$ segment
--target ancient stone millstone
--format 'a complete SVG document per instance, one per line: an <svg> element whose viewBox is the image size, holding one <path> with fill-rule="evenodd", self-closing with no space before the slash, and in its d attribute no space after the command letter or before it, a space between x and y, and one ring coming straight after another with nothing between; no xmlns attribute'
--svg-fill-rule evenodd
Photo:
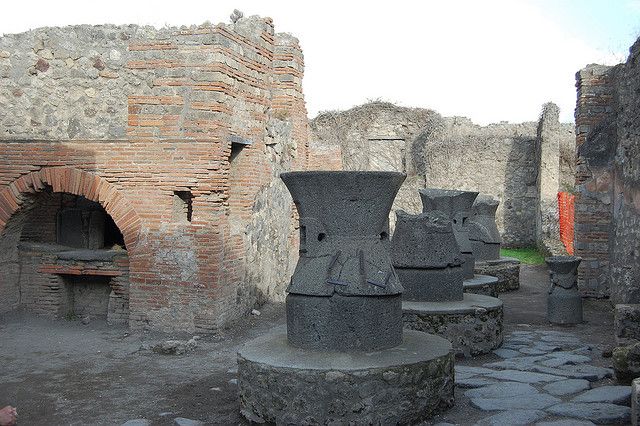
<svg viewBox="0 0 640 426"><path fill-rule="evenodd" d="M479 194L473 206L473 214L467 221L472 249L475 260L474 272L476 273L475 278L465 281L465 292L471 292L496 296L500 293L519 289L519 281L520 261L516 258L500 256L501 240L500 234L495 221L495 215L499 202L488 195ZM485 277L494 277L498 283L490 283ZM487 285L482 284L487 281Z"/></svg>
<svg viewBox="0 0 640 426"><path fill-rule="evenodd" d="M472 247L473 254L476 261L494 260L500 258L500 253L501 237L495 221L495 215L499 202L488 195L480 194L476 199L472 208L472 214L468 220L469 237Z"/></svg>
<svg viewBox="0 0 640 426"><path fill-rule="evenodd" d="M370 351L397 346L402 340L401 286L391 264L388 236L388 214L396 194L405 177L402 173L376 172L292 172L282 174L281 178L291 193L300 217L300 257L288 288L286 301L288 340L291 345L302 348Z"/></svg>
<svg viewBox="0 0 640 426"><path fill-rule="evenodd" d="M550 271L550 281L551 285L548 292L547 307L547 318L550 322L558 324L575 324L583 322L582 299L577 286L577 269L582 259L578 257L570 256L552 256L545 259Z"/></svg>
<svg viewBox="0 0 640 426"><path fill-rule="evenodd" d="M403 286L404 290L403 299L413 301L454 301L463 299L463 260L452 227L452 222L444 213L437 211L415 215L410 215L403 211L396 211L397 218L395 230L391 244L391 249L393 264Z"/></svg>
<svg viewBox="0 0 640 426"><path fill-rule="evenodd" d="M401 296L403 290L394 271L389 252L387 220L392 202L406 175L392 172L292 172L281 175L295 202L300 218L300 258L288 289L287 304L287 331L279 327L243 345L238 352L238 390L241 414L252 422L286 424L416 424L453 405L454 399L452 343L440 337L402 328Z"/></svg>
<svg viewBox="0 0 640 426"><path fill-rule="evenodd" d="M475 261L469 236L469 229L465 223L469 218L474 200L478 195L479 192L437 189L428 188L426 189L420 189L419 192L423 205L423 212L428 212L437 210L443 213L452 221L454 234L464 261L463 268L465 278L473 278L474 274L474 265Z"/></svg>
<svg viewBox="0 0 640 426"><path fill-rule="evenodd" d="M425 212L416 216L398 210L396 226L391 244L393 265L404 289L402 308L405 328L439 335L451 341L455 355L477 355L489 352L501 345L503 332L503 305L501 300L487 295L464 293L465 277L463 255L460 242L466 247L467 255L472 257L468 233L459 226L460 232L456 235L455 226L462 224L477 193L428 189L420 191ZM473 263L471 270L473 276ZM484 277L474 276L479 279Z"/></svg>

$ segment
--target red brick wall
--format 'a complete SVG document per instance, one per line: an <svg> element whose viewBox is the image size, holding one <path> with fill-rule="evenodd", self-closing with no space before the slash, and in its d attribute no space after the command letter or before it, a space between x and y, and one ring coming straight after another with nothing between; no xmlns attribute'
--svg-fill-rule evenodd
<svg viewBox="0 0 640 426"><path fill-rule="evenodd" d="M56 243L56 213L62 202L62 193L56 193L52 194L45 192L40 192L36 197L37 208L30 209L28 216L25 220L24 227L21 236L21 241L26 241L48 243Z"/></svg>
<svg viewBox="0 0 640 426"><path fill-rule="evenodd" d="M615 145L615 135L613 109L614 89L612 75L614 69L610 67L592 65L582 70L576 75L577 103L575 112L577 160L576 173L575 228L575 255L583 258L578 273L578 283L583 294L595 297L608 297L610 293L609 262L609 238L612 221L612 198L611 161L612 153L606 150Z"/></svg>
<svg viewBox="0 0 640 426"><path fill-rule="evenodd" d="M237 289L246 274L244 230L251 219L257 193L276 178L274 166L265 154L267 120L275 118L292 122L292 135L297 147L291 168L306 169L308 157L307 122L301 83L303 68L302 53L295 39L289 36L274 35L271 21L250 19L235 26L203 27L172 31L166 39L130 39L128 47L129 59L119 74L120 78L131 75L146 82L139 86L127 87L128 106L125 139L115 139L106 135L104 140L2 140L0 154L0 248L6 248L0 264L12 267L16 262L16 243L22 233L27 216L34 205L33 195L48 186L55 192L73 193L100 203L112 217L124 236L129 259L129 324L135 328L145 327L164 330L214 330L244 313L253 306L254 300L239 298ZM191 191L193 211L191 222L175 216L175 191ZM15 288L15 267L0 280L0 295ZM230 164L231 140L237 137L250 142ZM58 276L52 268L41 270L42 288Z"/></svg>

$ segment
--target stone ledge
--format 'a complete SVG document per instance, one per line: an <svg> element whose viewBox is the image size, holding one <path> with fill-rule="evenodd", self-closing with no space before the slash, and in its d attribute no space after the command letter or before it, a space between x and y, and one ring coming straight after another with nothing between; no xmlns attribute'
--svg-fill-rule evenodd
<svg viewBox="0 0 640 426"><path fill-rule="evenodd" d="M474 314L478 309L485 310L495 310L502 309L504 303L500 299L487 296L470 293L465 293L463 300L458 301L438 302L418 302L404 301L402 304L403 314Z"/></svg>
<svg viewBox="0 0 640 426"><path fill-rule="evenodd" d="M473 356L487 353L497 348L502 344L503 336L503 304L500 299L465 292L463 301L447 302L403 302L403 320L405 328L421 331L443 337L451 342L456 355Z"/></svg>
<svg viewBox="0 0 640 426"><path fill-rule="evenodd" d="M475 274L473 278L464 280L463 285L463 290L465 293L469 293L482 295L489 296L494 298L498 296L497 286L499 281L497 277L486 275Z"/></svg>

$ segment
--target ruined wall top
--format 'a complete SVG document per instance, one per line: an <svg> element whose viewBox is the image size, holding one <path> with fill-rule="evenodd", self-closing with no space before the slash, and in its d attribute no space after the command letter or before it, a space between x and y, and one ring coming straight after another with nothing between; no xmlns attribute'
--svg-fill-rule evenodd
<svg viewBox="0 0 640 426"><path fill-rule="evenodd" d="M322 145L333 148L340 153L344 170L389 170L406 172L408 176L393 208L415 213L421 211L417 189L427 187L478 191L492 196L501 201L495 218L505 245L527 246L535 243L535 218L537 197L536 178L539 169L535 155L538 121L519 123L503 122L479 126L466 117L444 117L431 109L401 107L388 102L375 101L343 111L323 112L310 122L311 142L316 147ZM572 123L558 123L553 129L553 137L560 141L560 185L567 190L572 189L574 180L575 140ZM553 118L548 110L540 119L549 121Z"/></svg>
<svg viewBox="0 0 640 426"><path fill-rule="evenodd" d="M270 18L249 17L227 24L158 28L132 25L84 25L35 29L24 33L5 35L0 40L0 139L79 140L116 140L150 135L157 138L195 138L205 134L238 129L273 99L278 100L279 84L299 85L302 75L302 55L295 38L288 35L274 34L274 28ZM280 47L297 49L288 61L274 60ZM290 67L286 83L272 75L275 67ZM128 116L143 107L148 113L136 120Z"/></svg>

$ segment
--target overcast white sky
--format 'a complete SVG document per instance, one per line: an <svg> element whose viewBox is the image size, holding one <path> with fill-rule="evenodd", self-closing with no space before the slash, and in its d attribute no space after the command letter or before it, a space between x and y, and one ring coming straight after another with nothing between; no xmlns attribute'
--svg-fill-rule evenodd
<svg viewBox="0 0 640 426"><path fill-rule="evenodd" d="M449 1L339 1L331 0L301 1L252 0L166 1L111 0L107 1L22 1L4 2L0 22L0 33L13 33L43 26L60 26L73 24L132 23L158 26L226 22L235 7L247 15L272 16L277 32L290 32L299 38L305 57L304 91L310 118L322 110L346 109L373 99L389 100L400 105L432 108L445 115L463 115L480 124L501 121L535 121L543 103L551 100L560 106L562 121L572 121L575 102L575 72L589 63L615 64L624 60L630 46L640 34L640 0L531 0L493 1L489 0Z"/></svg>

